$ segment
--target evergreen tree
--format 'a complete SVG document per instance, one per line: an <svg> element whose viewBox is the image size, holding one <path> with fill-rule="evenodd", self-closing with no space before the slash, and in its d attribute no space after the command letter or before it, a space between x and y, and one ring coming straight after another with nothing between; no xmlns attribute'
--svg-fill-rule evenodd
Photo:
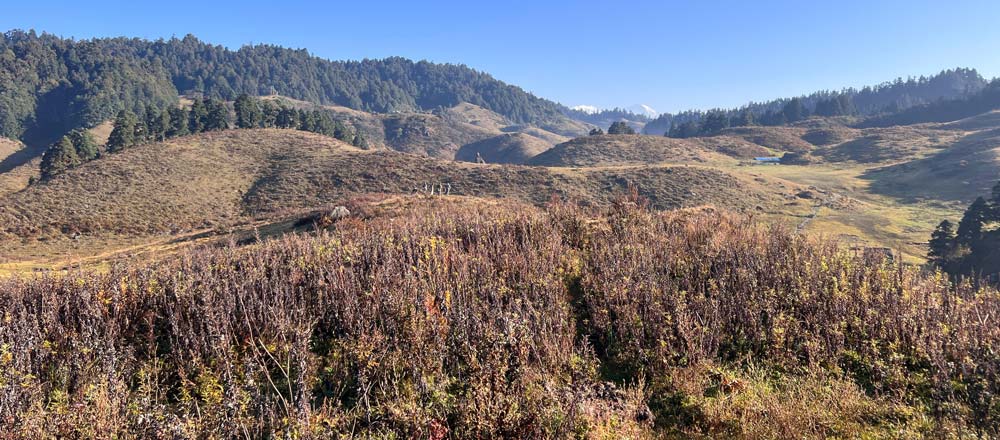
<svg viewBox="0 0 1000 440"><path fill-rule="evenodd" d="M107 143L106 148L108 152L118 152L135 145L135 134L137 122L135 115L128 111L122 110L115 119L114 127Z"/></svg>
<svg viewBox="0 0 1000 440"><path fill-rule="evenodd" d="M784 113L782 112L777 112L769 110L760 118L760 123L765 126L778 126L786 124L788 121Z"/></svg>
<svg viewBox="0 0 1000 440"><path fill-rule="evenodd" d="M982 238L983 228L990 216L990 209L983 197L978 197L967 209L959 223L956 235L956 241L958 245L970 246Z"/></svg>
<svg viewBox="0 0 1000 440"><path fill-rule="evenodd" d="M717 134L729 126L729 122L728 118L724 112L717 110L708 113L703 119L699 128L699 133L701 134L710 135Z"/></svg>
<svg viewBox="0 0 1000 440"><path fill-rule="evenodd" d="M80 164L82 162L76 152L76 148L69 136L64 136L55 144L50 147L43 155L40 167L41 175L42 179L48 179Z"/></svg>
<svg viewBox="0 0 1000 440"><path fill-rule="evenodd" d="M697 136L699 131L699 125L693 120L670 126L672 128L668 131L667 136L673 138L687 138Z"/></svg>
<svg viewBox="0 0 1000 440"><path fill-rule="evenodd" d="M230 116L229 111L224 102L216 100L210 100L206 102L207 114L204 125L204 131L212 131L228 129L230 124Z"/></svg>
<svg viewBox="0 0 1000 440"><path fill-rule="evenodd" d="M997 210L997 203L1000 199L1000 182L994 188L989 201L980 196L966 210L954 234L951 233L951 225L946 221L942 222L930 237L928 257L930 261L951 275L990 275L995 281L1000 272L1000 230L995 226L998 221Z"/></svg>
<svg viewBox="0 0 1000 440"><path fill-rule="evenodd" d="M313 123L313 132L320 134L337 138L341 140L347 140L346 133L341 132L341 137L337 137L337 125L330 116L328 112L316 110L311 111Z"/></svg>
<svg viewBox="0 0 1000 440"><path fill-rule="evenodd" d="M928 259L933 263L942 268L947 268L949 260L952 258L955 246L955 233L952 223L947 220L943 220L937 227L932 234L929 244Z"/></svg>
<svg viewBox="0 0 1000 440"><path fill-rule="evenodd" d="M608 134L615 135L632 135L636 134L635 130L631 127L624 121L617 121L612 123L607 132Z"/></svg>
<svg viewBox="0 0 1000 440"><path fill-rule="evenodd" d="M314 132L316 127L316 122L314 117L312 113L301 109L298 112L298 116L299 124L298 129L306 131Z"/></svg>
<svg viewBox="0 0 1000 440"><path fill-rule="evenodd" d="M603 135L604 133L604 131L600 128L595 128L591 130L590 129L589 136L594 136Z"/></svg>
<svg viewBox="0 0 1000 440"><path fill-rule="evenodd" d="M801 120L808 116L808 112L800 98L794 98L785 104L782 110L785 120L789 123Z"/></svg>
<svg viewBox="0 0 1000 440"><path fill-rule="evenodd" d="M146 142L148 133L146 123L146 118L147 112L146 107L141 108L135 114L135 121L133 133L133 145L139 145Z"/></svg>
<svg viewBox="0 0 1000 440"><path fill-rule="evenodd" d="M145 119L145 139L148 141L162 141L166 138L166 133L169 128L169 115L153 106L149 106L147 109ZM163 119L165 115L167 119Z"/></svg>
<svg viewBox="0 0 1000 440"><path fill-rule="evenodd" d="M189 114L185 109L178 107L173 107L168 110L169 126L167 133L167 137L177 137L189 134L189 130L188 126L189 120Z"/></svg>
<svg viewBox="0 0 1000 440"><path fill-rule="evenodd" d="M263 114L256 99L246 94L242 94L234 101L234 109L236 116L236 126L241 129L256 128L262 125Z"/></svg>
<svg viewBox="0 0 1000 440"><path fill-rule="evenodd" d="M208 119L208 110L205 99L196 99L193 101L189 117L190 115L188 126L190 133L199 133L205 131L205 127Z"/></svg>
<svg viewBox="0 0 1000 440"><path fill-rule="evenodd" d="M298 128L299 124L299 115L297 111L290 107L283 107L279 110L276 122L276 126L279 128Z"/></svg>
<svg viewBox="0 0 1000 440"><path fill-rule="evenodd" d="M748 109L744 109L740 114L735 120L733 125L736 126L743 127L752 126L756 124L755 118L753 112Z"/></svg>
<svg viewBox="0 0 1000 440"><path fill-rule="evenodd" d="M270 100L265 100L260 102L261 116L261 126L265 128L273 128L277 127L277 123L278 113L281 111L280 107Z"/></svg>
<svg viewBox="0 0 1000 440"><path fill-rule="evenodd" d="M841 105L841 100L837 97L821 100L816 103L815 114L821 116L839 116L845 114L844 110Z"/></svg>
<svg viewBox="0 0 1000 440"><path fill-rule="evenodd" d="M363 149L368 149L369 147L368 143L361 133L359 133L354 136L352 143L353 146Z"/></svg>
<svg viewBox="0 0 1000 440"><path fill-rule="evenodd" d="M78 158L83 162L89 161L98 157L100 153L100 147L88 130L77 129L72 131L68 135L75 149Z"/></svg>
<svg viewBox="0 0 1000 440"><path fill-rule="evenodd" d="M853 115L856 111L853 101L852 95L846 93L842 93L836 98L839 102L839 106L842 115Z"/></svg>
<svg viewBox="0 0 1000 440"><path fill-rule="evenodd" d="M334 121L334 130L333 137L339 140L346 142L353 142L355 136L344 124L339 121Z"/></svg>
<svg viewBox="0 0 1000 440"><path fill-rule="evenodd" d="M987 222L995 223L1000 222L1000 180L998 183L994 185L991 191L991 197L988 203L990 206L990 215Z"/></svg>

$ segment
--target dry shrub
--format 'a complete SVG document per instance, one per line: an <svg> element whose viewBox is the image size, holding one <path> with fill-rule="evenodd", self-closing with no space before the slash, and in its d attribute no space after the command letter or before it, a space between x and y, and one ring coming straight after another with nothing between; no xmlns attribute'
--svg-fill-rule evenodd
<svg viewBox="0 0 1000 440"><path fill-rule="evenodd" d="M257 245L193 251L165 264L120 266L105 274L79 273L0 281L0 422L11 437L176 437L599 438L707 435L766 437L997 435L997 383L1000 298L994 289L949 285L946 279L886 262L865 263L829 244L714 211L649 212L635 199L621 199L600 214L555 201L547 212L436 204L391 217L337 223L333 231L291 236Z"/></svg>

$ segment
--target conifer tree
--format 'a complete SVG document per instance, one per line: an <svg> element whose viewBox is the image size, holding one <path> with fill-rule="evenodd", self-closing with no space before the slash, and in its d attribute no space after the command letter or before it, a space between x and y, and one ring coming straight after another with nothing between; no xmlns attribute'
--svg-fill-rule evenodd
<svg viewBox="0 0 1000 440"><path fill-rule="evenodd" d="M360 132L354 136L352 143L353 146L363 149L368 149L369 146L367 141Z"/></svg>
<svg viewBox="0 0 1000 440"><path fill-rule="evenodd" d="M163 141L165 138L167 129L169 128L169 115L165 121L164 118L165 113L160 111L158 108L152 106L147 107L145 119L145 139L148 141Z"/></svg>
<svg viewBox="0 0 1000 440"><path fill-rule="evenodd" d="M304 110L299 110L298 114L299 124L298 128L301 130L306 131L314 132L316 127L316 122L314 117L312 113Z"/></svg>
<svg viewBox="0 0 1000 440"><path fill-rule="evenodd" d="M229 129L230 119L229 111L224 102L212 99L206 102L205 106L207 110L207 114L204 125L204 131L212 131Z"/></svg>
<svg viewBox="0 0 1000 440"><path fill-rule="evenodd" d="M276 125L279 128L298 128L299 124L299 115L297 111L290 107L282 107L277 114Z"/></svg>
<svg viewBox="0 0 1000 440"><path fill-rule="evenodd" d="M205 127L208 119L208 110L206 106L206 101L203 99L195 99L192 104L188 126L189 131L192 133L199 133L205 131Z"/></svg>
<svg viewBox="0 0 1000 440"><path fill-rule="evenodd" d="M189 114L185 109L178 107L173 107L167 112L169 120L169 127L167 131L167 137L177 137L189 134L189 130L188 126L189 120Z"/></svg>
<svg viewBox="0 0 1000 440"><path fill-rule="evenodd" d="M636 134L635 130L631 127L624 121L617 121L612 123L607 132L608 134L617 135L632 135Z"/></svg>
<svg viewBox="0 0 1000 440"><path fill-rule="evenodd" d="M53 145L44 153L41 164L41 175L42 179L48 179L80 164L81 161L76 152L76 148L69 136L64 136L57 143Z"/></svg>
<svg viewBox="0 0 1000 440"><path fill-rule="evenodd" d="M687 138L695 136L698 134L699 128L697 123L693 121L688 121L681 123L672 125L670 130L665 134L669 137L674 138Z"/></svg>
<svg viewBox="0 0 1000 440"><path fill-rule="evenodd" d="M991 195L990 199L988 203L990 207L990 214L988 220L990 222L1000 222L1000 180L993 187L991 191Z"/></svg>
<svg viewBox="0 0 1000 440"><path fill-rule="evenodd" d="M97 158L100 153L100 147L89 132L81 129L71 131L68 135L73 145L79 159L83 162L89 161Z"/></svg>
<svg viewBox="0 0 1000 440"><path fill-rule="evenodd" d="M982 238L983 228L989 217L989 207L983 197L978 197L967 209L959 223L956 235L956 242L960 245L971 245Z"/></svg>
<svg viewBox="0 0 1000 440"><path fill-rule="evenodd" d="M234 103L234 109L236 116L236 126L241 129L256 128L260 126L263 118L262 112L258 104L257 100L244 93L237 98Z"/></svg>
<svg viewBox="0 0 1000 440"><path fill-rule="evenodd" d="M709 135L718 133L729 126L728 118L724 112L719 110L708 112L707 114L703 119L699 129L700 134L705 134Z"/></svg>
<svg viewBox="0 0 1000 440"><path fill-rule="evenodd" d="M805 107L800 98L793 98L783 107L782 112L787 123L795 122L803 119L808 116L808 112Z"/></svg>
<svg viewBox="0 0 1000 440"><path fill-rule="evenodd" d="M943 220L934 231L929 242L929 246L928 259L933 263L943 268L947 267L948 260L952 257L955 245L955 233L952 223L947 220Z"/></svg>
<svg viewBox="0 0 1000 440"><path fill-rule="evenodd" d="M337 139L346 142L353 142L355 136L344 124L339 121L334 122L333 136Z"/></svg>
<svg viewBox="0 0 1000 440"><path fill-rule="evenodd" d="M336 137L337 131L336 124L327 112L315 110L312 111L313 127L313 132L320 134L337 138L341 140L346 140L346 133L341 131L342 138Z"/></svg>
<svg viewBox="0 0 1000 440"><path fill-rule="evenodd" d="M108 140L106 148L108 152L119 152L135 144L135 134L137 122L135 116L130 112L123 110L118 115L115 120L113 130Z"/></svg>
<svg viewBox="0 0 1000 440"><path fill-rule="evenodd" d="M736 118L733 125L743 127L751 126L756 125L755 117L752 111L748 109L741 112L740 116Z"/></svg>
<svg viewBox="0 0 1000 440"><path fill-rule="evenodd" d="M272 100L265 100L260 102L261 118L261 126L265 128L272 128L277 127L277 117L281 109Z"/></svg>

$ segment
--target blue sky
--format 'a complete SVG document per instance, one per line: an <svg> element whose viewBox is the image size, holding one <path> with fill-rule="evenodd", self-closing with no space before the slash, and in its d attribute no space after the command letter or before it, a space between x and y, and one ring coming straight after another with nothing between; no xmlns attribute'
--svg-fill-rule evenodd
<svg viewBox="0 0 1000 440"><path fill-rule="evenodd" d="M0 8L0 29L31 28L67 37L134 36L155 39L192 33L204 40L234 48L250 43L270 43L306 49L319 56L332 59L380 58L392 55L469 65L542 96L568 105L587 104L608 107L646 103L661 111L736 106L746 102L881 82L901 76L932 74L949 67L975 67L987 77L1000 75L1000 1L644 1L622 2L573 1L303 1L199 1L177 0L154 2L97 0L77 1L8 0Z"/></svg>

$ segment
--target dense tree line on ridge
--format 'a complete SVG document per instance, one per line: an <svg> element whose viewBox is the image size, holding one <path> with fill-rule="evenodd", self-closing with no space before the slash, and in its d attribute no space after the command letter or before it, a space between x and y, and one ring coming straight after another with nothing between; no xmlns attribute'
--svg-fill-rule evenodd
<svg viewBox="0 0 1000 440"><path fill-rule="evenodd" d="M753 125L776 126L796 122L811 115L822 116L861 116L890 115L944 101L970 98L979 94L989 83L974 69L957 68L952 70L946 70L934 76L902 79L860 89L849 88L841 91L822 91L796 98L774 100L762 103L752 103L737 109L716 109L708 111L687 111L676 114L665 113L647 124L643 132L649 134L664 134L674 137L685 137L713 133L701 131L702 120L709 116L717 117L721 113L732 127ZM717 127L716 122L708 127Z"/></svg>
<svg viewBox="0 0 1000 440"><path fill-rule="evenodd" d="M75 129L48 148L43 155L41 166L41 176L44 181L65 171L106 154L116 153L137 145L164 140L189 134L223 130L233 127L242 129L261 128L273 128L296 129L326 135L362 148L367 148L367 142L359 130L351 128L333 117L332 112L318 109L311 110L299 109L269 100L263 100L244 94L237 97L230 110L226 102L214 99L195 99L189 109L177 106L161 109L151 106L146 108L144 115L140 117L128 110L121 110L114 120L114 126L107 142L102 149L87 130Z"/></svg>
<svg viewBox="0 0 1000 440"><path fill-rule="evenodd" d="M163 108L176 105L179 94L196 94L232 101L242 94L254 96L277 94L318 104L339 105L361 110L385 113L399 111L426 110L468 102L501 114L516 123L530 123L562 117L563 106L534 96L517 87L506 84L485 73L460 65L416 62L401 58L341 62L322 59L311 55L305 50L296 50L267 45L247 46L234 50L205 43L192 36L153 41L124 38L108 38L85 40L64 39L53 35L14 30L5 33L0 40L0 104L0 136L13 138L36 137L94 126L115 116L123 110L138 114L148 106Z"/></svg>
<svg viewBox="0 0 1000 440"><path fill-rule="evenodd" d="M1000 243L1000 181L993 188L990 198L979 197L970 204L956 227L951 221L945 220L940 223L932 234L929 244L928 258L931 263L951 275L971 275L976 276L985 275L993 277L994 281L1000 281Z"/></svg>
<svg viewBox="0 0 1000 440"><path fill-rule="evenodd" d="M612 135L633 135L637 134L636 130L629 125L626 121L618 121L611 123L608 129L607 134ZM597 136L605 134L604 130L598 127L591 130L590 129L589 136Z"/></svg>
<svg viewBox="0 0 1000 440"><path fill-rule="evenodd" d="M944 99L906 109L899 112L866 119L858 127L881 127L932 122L942 122L953 121L977 115L1000 108L1000 79L994 79L984 88L974 95L951 99Z"/></svg>
<svg viewBox="0 0 1000 440"><path fill-rule="evenodd" d="M595 125L600 126L610 121L620 120L625 121L632 121L646 123L651 120L647 115L637 114L629 110L618 108L601 110L596 112L590 113L584 111L567 108L563 113L567 116L573 119Z"/></svg>

